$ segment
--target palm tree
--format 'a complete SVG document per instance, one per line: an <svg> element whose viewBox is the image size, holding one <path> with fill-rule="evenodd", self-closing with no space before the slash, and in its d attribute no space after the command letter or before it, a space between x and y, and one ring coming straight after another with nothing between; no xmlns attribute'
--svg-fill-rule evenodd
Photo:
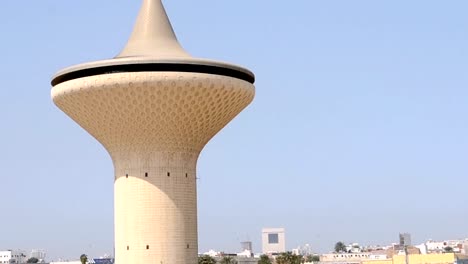
<svg viewBox="0 0 468 264"><path fill-rule="evenodd" d="M293 252L288 252L284 253L281 253L276 259L276 263L279 264L301 264L303 261L303 257L300 255L296 255L291 253Z"/></svg>
<svg viewBox="0 0 468 264"><path fill-rule="evenodd" d="M270 258L266 255L262 255L261 254L260 259L257 263L258 264L272 264L272 262Z"/></svg>
<svg viewBox="0 0 468 264"><path fill-rule="evenodd" d="M208 255L203 255L198 257L198 264L216 264L216 260L212 257Z"/></svg>
<svg viewBox="0 0 468 264"><path fill-rule="evenodd" d="M237 262L233 257L229 256L225 256L221 259L220 263L223 264L237 264Z"/></svg>
<svg viewBox="0 0 468 264"><path fill-rule="evenodd" d="M88 260L87 255L86 254L82 254L80 257L80 261L82 264L86 264Z"/></svg>

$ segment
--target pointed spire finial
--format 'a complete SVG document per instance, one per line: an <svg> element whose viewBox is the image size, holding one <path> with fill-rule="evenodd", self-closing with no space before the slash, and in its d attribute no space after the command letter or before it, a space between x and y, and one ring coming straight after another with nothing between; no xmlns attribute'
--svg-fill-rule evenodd
<svg viewBox="0 0 468 264"><path fill-rule="evenodd" d="M116 58L131 57L143 57L166 58L191 57L181 46L178 41L162 3L161 0L143 0L143 3L130 38L124 49L121 52Z"/></svg>

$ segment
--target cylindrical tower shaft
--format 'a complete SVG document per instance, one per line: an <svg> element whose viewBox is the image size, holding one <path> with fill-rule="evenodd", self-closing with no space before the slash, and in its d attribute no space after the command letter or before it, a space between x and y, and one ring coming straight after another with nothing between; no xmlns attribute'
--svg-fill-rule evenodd
<svg viewBox="0 0 468 264"><path fill-rule="evenodd" d="M140 158L128 160L125 165L116 161L115 168L116 179L115 184L115 236L116 258L121 263L196 263L197 255L197 209L196 186L196 162L198 153L156 152L144 157L144 163Z"/></svg>

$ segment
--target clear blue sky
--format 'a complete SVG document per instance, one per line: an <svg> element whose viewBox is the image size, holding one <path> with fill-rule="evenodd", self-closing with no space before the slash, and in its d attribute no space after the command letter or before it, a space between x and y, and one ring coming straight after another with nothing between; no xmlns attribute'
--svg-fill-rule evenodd
<svg viewBox="0 0 468 264"><path fill-rule="evenodd" d="M223 60L246 66L257 74L256 97L253 103L206 146L199 161L199 245L202 252L211 248L227 251L237 251L241 240L251 239L259 251L261 227L286 227L288 249L308 242L318 252L329 251L337 240L367 244L384 244L396 241L399 232L411 232L414 241L468 237L468 65L468 1L397 0L313 1L220 0L166 1L166 7L180 41L193 56ZM141 1L84 0L76 1L4 1L0 9L1 55L0 154L0 248L45 248L50 258L76 258L84 252L94 256L113 252L113 170L111 161L103 147L57 108L50 99L50 77L63 67L88 61L110 58L118 53L128 38Z"/></svg>

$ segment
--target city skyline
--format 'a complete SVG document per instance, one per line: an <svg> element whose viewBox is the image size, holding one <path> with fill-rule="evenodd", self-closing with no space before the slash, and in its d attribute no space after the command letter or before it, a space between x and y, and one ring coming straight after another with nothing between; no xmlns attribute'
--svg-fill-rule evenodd
<svg viewBox="0 0 468 264"><path fill-rule="evenodd" d="M360 244L353 240L349 241L337 241L329 250L322 252L315 250L314 245L306 244L285 248L279 251L274 251L265 252L265 249L251 250L252 246L252 241L241 241L238 250L230 251L221 249L214 246L205 252L197 252L201 255L213 255L221 256L227 254L231 255L236 254L241 257L247 257L246 248L254 255L258 257L264 254L269 255L287 252L292 252L293 254L310 255L310 254L324 256L327 258L331 256L343 254L353 254L365 252L369 254L382 254L383 250L401 250L401 236L399 240L388 244ZM419 241L408 246L414 250L420 250L419 254L439 254L445 251L448 246L454 252L465 256L468 249L468 238L460 239L451 238L437 241L430 239L423 241ZM47 262L64 261L76 261L77 257L49 259L46 257L48 253L44 250L32 249L30 255L28 250L23 249L7 249L22 254L21 257L26 260L30 257L43 256L38 258ZM114 257L107 253L100 255L89 255L88 257L96 259L109 258ZM283 232L284 228L262 228L262 235L267 231L272 231L274 230ZM336 251L336 245L340 243L346 248L346 251ZM263 247L265 243L269 244L269 241L264 240L260 246ZM399 233L404 235L411 236L411 234L405 233ZM413 251L409 254L416 254Z"/></svg>
<svg viewBox="0 0 468 264"><path fill-rule="evenodd" d="M208 144L200 158L198 171L199 231L200 252L205 252L214 245L229 251L238 250L240 241L250 238L257 252L261 244L260 231L265 226L283 226L287 231L287 249L306 243L319 246L319 252L328 250L339 240L364 244L384 244L397 241L396 233L409 232L416 243L430 238L437 240L468 237L468 224L457 219L467 219L467 198L462 195L467 183L468 125L467 32L466 2L406 1L379 2L363 1L332 3L298 1L290 5L278 2L252 1L219 2L211 0L192 2L166 1L166 7L181 43L192 55L240 63L257 74L257 94L254 103ZM0 11L0 28L8 41L0 42L4 62L0 67L4 81L0 111L4 123L0 145L3 170L1 200L5 202L0 224L7 227L0 238L0 248L45 248L50 257L73 257L85 252L95 256L112 252L113 231L112 164L104 149L81 129L56 109L49 99L49 79L58 70L70 64L114 57L121 50L129 34L139 7L132 1L82 1L70 2L50 0L28 3L6 1ZM211 38L208 42L200 41L196 36ZM209 9L210 16L199 16Z"/></svg>

